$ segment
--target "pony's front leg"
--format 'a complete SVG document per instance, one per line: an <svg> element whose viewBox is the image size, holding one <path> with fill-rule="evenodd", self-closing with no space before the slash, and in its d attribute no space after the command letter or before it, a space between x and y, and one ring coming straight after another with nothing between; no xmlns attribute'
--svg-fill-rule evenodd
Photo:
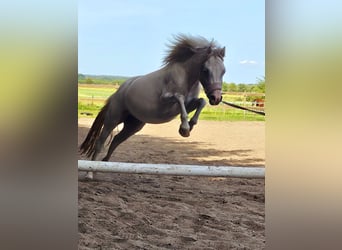
<svg viewBox="0 0 342 250"><path fill-rule="evenodd" d="M190 136L190 126L188 120L188 114L185 105L185 98L183 95L176 93L174 96L178 102L180 106L181 111L180 115L181 119L181 124L179 130L180 135L184 137L186 137Z"/></svg>
<svg viewBox="0 0 342 250"><path fill-rule="evenodd" d="M206 105L206 101L202 98L195 98L190 101L190 102L186 104L186 109L188 113L192 112L192 111L196 110L195 114L192 117L189 122L190 130L191 131L194 125L196 125L198 121L199 117L200 114L202 110L205 106Z"/></svg>

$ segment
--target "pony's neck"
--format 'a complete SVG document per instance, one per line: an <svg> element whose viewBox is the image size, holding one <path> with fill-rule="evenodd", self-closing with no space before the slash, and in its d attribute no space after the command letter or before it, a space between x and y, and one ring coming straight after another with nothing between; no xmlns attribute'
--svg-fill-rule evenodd
<svg viewBox="0 0 342 250"><path fill-rule="evenodd" d="M196 83L199 81L200 74L200 70L203 63L195 58L194 59L190 59L185 62L184 63L184 67L187 73L188 82L190 86L188 87L190 88Z"/></svg>

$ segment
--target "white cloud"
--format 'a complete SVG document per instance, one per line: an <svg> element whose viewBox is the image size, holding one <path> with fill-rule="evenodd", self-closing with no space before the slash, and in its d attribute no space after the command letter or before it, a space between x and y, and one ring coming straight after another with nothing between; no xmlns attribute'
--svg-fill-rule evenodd
<svg viewBox="0 0 342 250"><path fill-rule="evenodd" d="M257 62L253 60L243 60L238 63L242 64L257 64Z"/></svg>

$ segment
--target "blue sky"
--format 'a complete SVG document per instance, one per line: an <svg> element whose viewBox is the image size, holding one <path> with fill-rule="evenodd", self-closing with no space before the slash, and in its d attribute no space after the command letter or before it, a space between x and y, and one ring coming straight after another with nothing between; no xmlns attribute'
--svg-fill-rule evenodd
<svg viewBox="0 0 342 250"><path fill-rule="evenodd" d="M145 74L159 69L162 65L162 60L165 55L166 45L172 38L174 34L183 33L193 35L200 35L209 39L214 39L222 46L226 47L225 65L227 70L224 78L224 82L247 83L254 83L265 75L265 4L263 0L238 1L224 0L139 0L104 0L98 1L80 0L78 4L78 57L79 73L88 74L98 74L131 76Z"/></svg>

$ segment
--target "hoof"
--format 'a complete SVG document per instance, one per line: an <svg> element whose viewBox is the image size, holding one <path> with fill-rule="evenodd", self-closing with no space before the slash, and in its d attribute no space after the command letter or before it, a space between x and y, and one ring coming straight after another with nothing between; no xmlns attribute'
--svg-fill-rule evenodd
<svg viewBox="0 0 342 250"><path fill-rule="evenodd" d="M188 131L192 131L192 130L194 126L195 124L196 126L197 122L193 122L191 119L189 122L190 130Z"/></svg>
<svg viewBox="0 0 342 250"><path fill-rule="evenodd" d="M189 137L190 135L190 130L188 130L180 128L179 130L179 134L183 137Z"/></svg>
<svg viewBox="0 0 342 250"><path fill-rule="evenodd" d="M85 175L85 180L93 180L93 172L87 172L86 177Z"/></svg>

